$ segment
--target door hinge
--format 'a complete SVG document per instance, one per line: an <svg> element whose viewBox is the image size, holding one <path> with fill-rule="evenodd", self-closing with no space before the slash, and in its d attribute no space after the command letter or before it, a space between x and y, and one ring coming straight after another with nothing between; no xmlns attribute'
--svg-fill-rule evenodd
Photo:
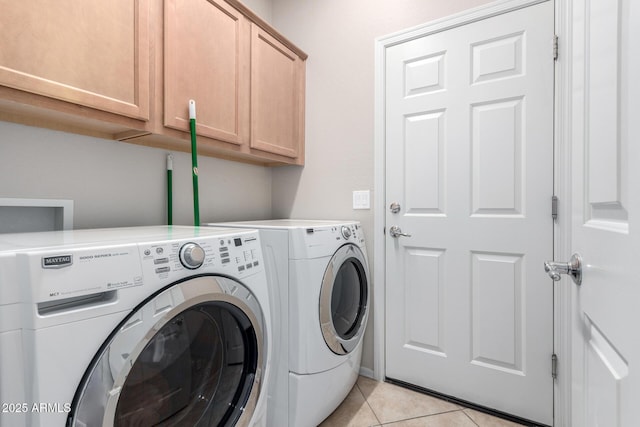
<svg viewBox="0 0 640 427"><path fill-rule="evenodd" d="M558 60L559 50L559 39L557 35L554 35L553 42L553 58L554 60Z"/></svg>
<svg viewBox="0 0 640 427"><path fill-rule="evenodd" d="M558 370L558 359L556 354L554 352L551 357L551 370L552 378L555 379L557 378Z"/></svg>
<svg viewBox="0 0 640 427"><path fill-rule="evenodd" d="M558 197L554 195L553 197L552 195L552 200L551 213L553 221L557 221L558 215Z"/></svg>

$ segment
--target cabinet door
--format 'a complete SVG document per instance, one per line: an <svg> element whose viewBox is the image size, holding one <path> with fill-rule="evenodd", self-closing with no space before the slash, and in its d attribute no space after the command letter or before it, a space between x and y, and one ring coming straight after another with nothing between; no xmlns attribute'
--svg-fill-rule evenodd
<svg viewBox="0 0 640 427"><path fill-rule="evenodd" d="M196 100L197 124L197 134L236 144L242 144L248 141L249 128L248 91L249 75L248 62L249 54L248 21L240 13L221 0L165 0L164 67L165 72L164 125L171 128L189 131L188 100Z"/></svg>
<svg viewBox="0 0 640 427"><path fill-rule="evenodd" d="M107 1L89 0L32 0L28 1L0 0L0 37L3 41L0 51L0 85L133 118L149 120L149 13L148 0L111 0Z"/></svg>
<svg viewBox="0 0 640 427"><path fill-rule="evenodd" d="M251 148L294 158L300 156L304 135L304 62L293 52L256 25L252 24L251 34L252 38L251 51Z"/></svg>

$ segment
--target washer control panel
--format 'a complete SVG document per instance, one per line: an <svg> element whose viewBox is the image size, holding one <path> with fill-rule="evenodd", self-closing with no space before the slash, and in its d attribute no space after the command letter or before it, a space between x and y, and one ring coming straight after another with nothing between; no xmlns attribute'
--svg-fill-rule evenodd
<svg viewBox="0 0 640 427"><path fill-rule="evenodd" d="M41 313L76 312L77 307L95 305L117 300L119 291L132 295L138 292L143 299L146 286L161 286L196 275L215 274L241 279L265 272L258 231L250 230L178 227L170 228L141 227L135 230L77 230L73 234L51 233L29 233L28 237L34 239L33 248L18 247L10 252L5 250L0 255L0 265L3 269L0 280L8 279L6 289L0 291L0 306L25 302L41 304L36 308ZM13 285L11 279L25 277L24 284L20 280L20 286ZM56 317L39 316L37 321L48 322Z"/></svg>
<svg viewBox="0 0 640 427"><path fill-rule="evenodd" d="M140 245L140 250L145 278L150 274L158 278L175 280L186 275L195 273L204 274L209 272L226 274L237 277L243 277L261 271L263 262L258 233L253 231L248 231L222 236L209 236L182 241L160 242Z"/></svg>

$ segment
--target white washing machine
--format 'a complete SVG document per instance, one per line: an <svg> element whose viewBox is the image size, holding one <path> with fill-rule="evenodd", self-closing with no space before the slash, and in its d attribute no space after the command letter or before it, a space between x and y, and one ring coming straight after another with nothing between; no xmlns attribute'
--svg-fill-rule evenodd
<svg viewBox="0 0 640 427"><path fill-rule="evenodd" d="M355 383L360 369L362 342L368 316L369 298L369 277L364 235L358 222L297 220L269 220L216 224L210 225L259 229L270 283L279 294L280 306L289 308L281 317L272 319L276 337L280 334L281 340L273 342L276 358L268 413L269 425L276 426L288 425L297 427L316 426L339 406Z"/></svg>
<svg viewBox="0 0 640 427"><path fill-rule="evenodd" d="M12 330L0 330L0 357L2 402L8 406L0 414L1 426L128 426L151 425L174 426L266 426L266 399L271 360L269 296L258 231L173 226L69 231L0 235L0 266L7 267L8 274L0 275L2 311L8 306L19 306L18 315L11 311ZM5 377L8 370L21 368L22 372Z"/></svg>
<svg viewBox="0 0 640 427"><path fill-rule="evenodd" d="M15 258L15 254L9 253L2 253L0 248L0 405L0 427L9 427L13 425L8 414L5 418L4 414L10 413L12 402L24 402L24 371L22 361L22 353L15 350L21 348L20 297L19 287L7 285L17 283L17 276Z"/></svg>

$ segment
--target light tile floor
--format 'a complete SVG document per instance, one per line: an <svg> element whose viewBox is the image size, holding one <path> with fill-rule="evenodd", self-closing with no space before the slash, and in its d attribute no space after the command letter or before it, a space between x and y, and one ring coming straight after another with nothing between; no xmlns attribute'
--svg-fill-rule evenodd
<svg viewBox="0 0 640 427"><path fill-rule="evenodd" d="M394 385L380 382L364 377L359 377L356 384L342 404L322 423L319 427L361 427L380 426L403 427L520 427L521 425L498 418L439 399Z"/></svg>

